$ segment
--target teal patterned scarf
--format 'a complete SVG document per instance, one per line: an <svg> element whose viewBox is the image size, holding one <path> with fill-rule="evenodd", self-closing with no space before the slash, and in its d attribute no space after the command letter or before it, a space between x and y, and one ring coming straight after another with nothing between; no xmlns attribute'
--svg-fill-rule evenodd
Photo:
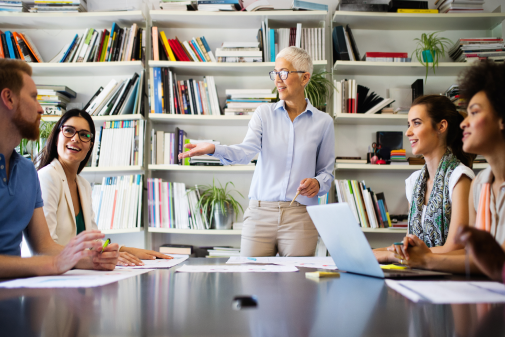
<svg viewBox="0 0 505 337"><path fill-rule="evenodd" d="M409 216L409 234L413 234L417 236L426 243L428 247L442 246L446 241L449 229L451 216L451 204L449 192L449 182L452 172L461 163L454 155L451 150L448 149L440 161L434 180L434 185L430 196L428 202L423 225L422 216L423 208L427 186L428 171L425 164L414 186L413 196Z"/></svg>

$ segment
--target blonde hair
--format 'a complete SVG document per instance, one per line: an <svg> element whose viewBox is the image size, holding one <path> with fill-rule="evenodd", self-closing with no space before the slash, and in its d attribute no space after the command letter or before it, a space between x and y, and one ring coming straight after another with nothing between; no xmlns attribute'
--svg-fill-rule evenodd
<svg viewBox="0 0 505 337"><path fill-rule="evenodd" d="M283 49L277 54L276 59L283 58L291 63L297 71L309 72L310 76L312 76L313 70L313 63L311 58L309 54L303 49L296 47L292 46ZM303 74L299 74L300 77Z"/></svg>

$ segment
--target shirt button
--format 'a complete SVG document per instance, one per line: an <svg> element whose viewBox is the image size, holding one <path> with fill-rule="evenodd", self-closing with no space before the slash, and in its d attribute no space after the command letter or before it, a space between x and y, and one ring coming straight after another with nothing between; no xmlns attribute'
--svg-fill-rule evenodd
<svg viewBox="0 0 505 337"><path fill-rule="evenodd" d="M4 166L2 165L1 164L0 169L4 169Z"/></svg>
<svg viewBox="0 0 505 337"><path fill-rule="evenodd" d="M3 181L6 182L6 178L3 178Z"/></svg>

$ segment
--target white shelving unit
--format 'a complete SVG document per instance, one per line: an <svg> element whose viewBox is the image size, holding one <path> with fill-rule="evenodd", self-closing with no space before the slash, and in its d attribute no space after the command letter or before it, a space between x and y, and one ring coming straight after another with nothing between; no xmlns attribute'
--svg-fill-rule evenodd
<svg viewBox="0 0 505 337"><path fill-rule="evenodd" d="M144 116L143 116L139 114L127 114L125 115L101 116L92 116L92 118L95 123L107 121L129 120L144 120ZM62 116L52 116L44 115L42 118L43 121L50 122L57 122L60 118Z"/></svg>
<svg viewBox="0 0 505 337"><path fill-rule="evenodd" d="M33 76L56 76L60 77L69 76L116 76L120 75L125 76L130 76L135 72L139 73L143 68L141 61L130 61L124 62L108 62L86 63L33 63L31 64L33 71Z"/></svg>
<svg viewBox="0 0 505 337"><path fill-rule="evenodd" d="M156 171L171 171L194 172L203 172L201 173L210 172L220 172L224 173L239 172L254 172L256 166L250 165L240 165L218 166L195 166L173 165L156 165L150 164L148 167L149 170Z"/></svg>
<svg viewBox="0 0 505 337"><path fill-rule="evenodd" d="M207 230L203 230L183 229L161 228L157 228L149 227L148 230L153 233L177 234L200 235L241 235L242 231L240 230L213 230L215 229Z"/></svg>
<svg viewBox="0 0 505 337"><path fill-rule="evenodd" d="M218 126L246 126L250 122L252 115L235 116L231 116L195 115L181 115L159 114L150 114L149 119L154 122L159 123L183 124L186 125L198 125L209 126L213 125Z"/></svg>
<svg viewBox="0 0 505 337"><path fill-rule="evenodd" d="M463 37L502 36L500 26L505 19L505 13L459 14L418 14L335 11L332 20L334 25L350 26L361 54L377 51L407 52L410 56L415 47L415 39L425 32L444 31L438 34L449 38L453 41ZM431 68L426 82L426 68L415 59L408 63L370 62L362 61L336 61L333 66L333 75L336 80L347 79L356 79L359 84L364 85L384 97L388 97L388 88L409 88L416 79L423 78L424 94L438 94L455 82L458 75L472 64L451 62L450 58L446 57L440 61L434 74ZM399 131L405 134L407 127L408 115L382 115L348 114L343 113L335 115L336 156L360 156L364 159L371 143L375 141L375 131ZM423 168L418 165L381 165L359 164L335 164L335 175L337 179L363 180L375 192L385 192L390 215L407 213L408 205L405 196L404 180L414 171ZM367 234L374 233L404 235L407 230L375 229L362 229ZM405 135L403 143L409 157L411 151ZM486 168L488 164L474 164L474 171Z"/></svg>
<svg viewBox="0 0 505 337"><path fill-rule="evenodd" d="M102 230L101 231L102 233L107 235L114 234L121 234L134 233L138 233L143 231L143 228L141 227L135 227L137 228L121 229Z"/></svg>

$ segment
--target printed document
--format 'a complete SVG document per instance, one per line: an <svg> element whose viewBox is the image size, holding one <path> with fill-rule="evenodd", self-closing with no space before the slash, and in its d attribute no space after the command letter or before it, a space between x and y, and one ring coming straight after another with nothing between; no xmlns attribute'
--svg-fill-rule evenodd
<svg viewBox="0 0 505 337"><path fill-rule="evenodd" d="M505 302L505 285L497 282L478 281L404 281L386 280L386 284L390 287L414 302L424 301L436 304L451 304L474 303L498 303Z"/></svg>
<svg viewBox="0 0 505 337"><path fill-rule="evenodd" d="M81 270L75 269L67 272L61 275L35 277L19 279L0 283L0 288L82 288L102 286L107 284L112 283L148 272L154 269L131 270L117 269L109 271Z"/></svg>
<svg viewBox="0 0 505 337"><path fill-rule="evenodd" d="M187 264L182 266L175 271L179 272L202 273L207 273L222 272L226 273L245 272L296 272L299 270L293 266L271 265L189 265Z"/></svg>
<svg viewBox="0 0 505 337"><path fill-rule="evenodd" d="M334 270L338 269L331 257L230 257L230 259L225 263L230 264L271 264L291 266L322 269Z"/></svg>
<svg viewBox="0 0 505 337"><path fill-rule="evenodd" d="M142 266L117 266L116 269L155 269L170 268L183 262L189 258L189 255L167 254L165 254L173 257L173 259L167 260L168 259L145 260L140 260L145 264Z"/></svg>

